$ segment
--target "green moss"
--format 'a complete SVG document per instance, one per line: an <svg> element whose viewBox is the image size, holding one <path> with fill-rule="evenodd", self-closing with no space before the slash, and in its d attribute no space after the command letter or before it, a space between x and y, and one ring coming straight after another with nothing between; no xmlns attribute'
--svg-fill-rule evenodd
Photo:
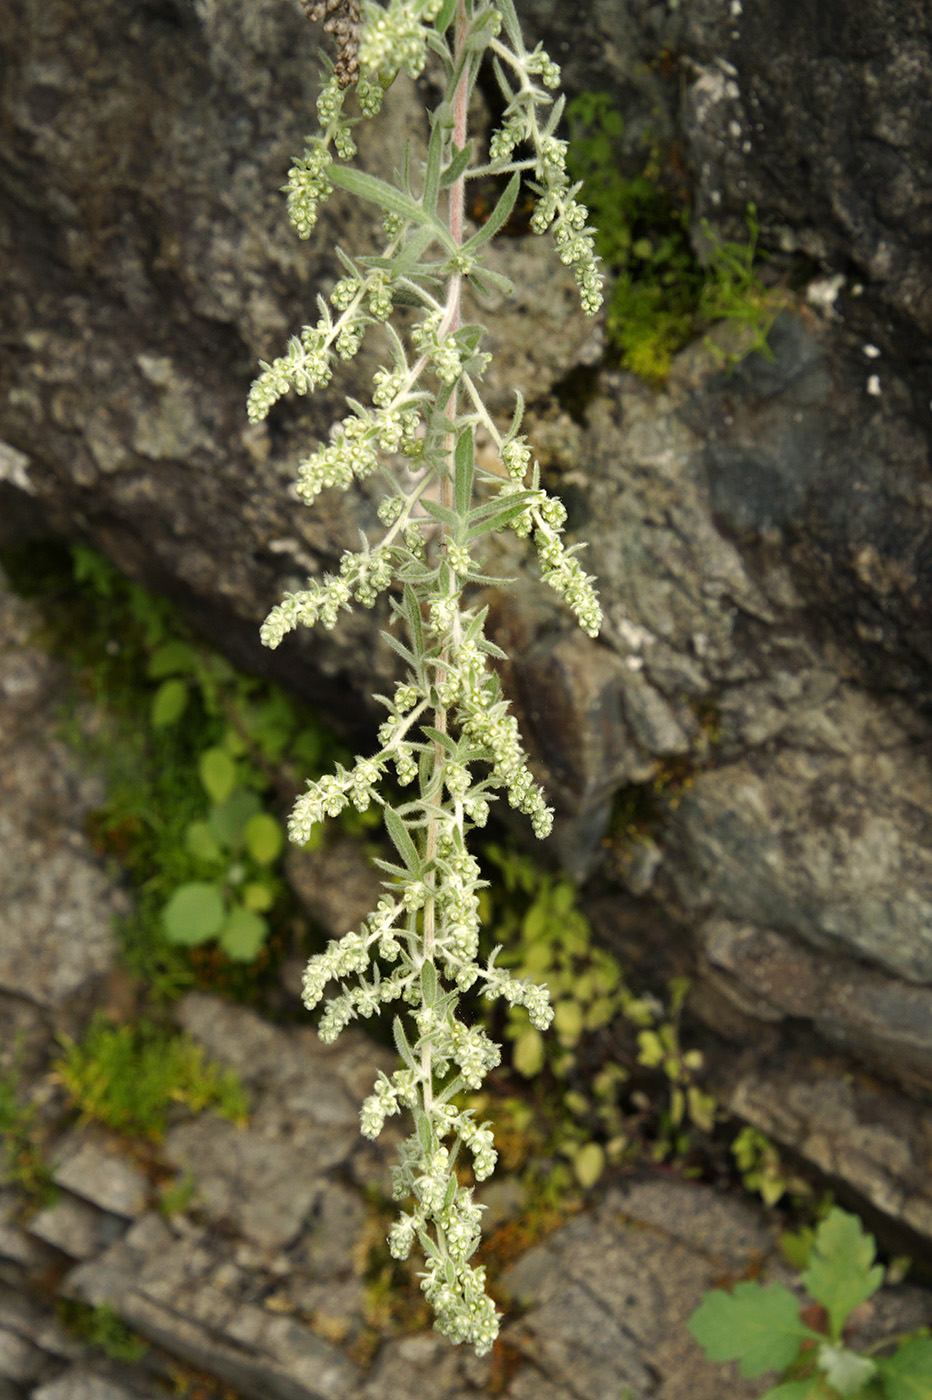
<svg viewBox="0 0 932 1400"><path fill-rule="evenodd" d="M138 1363L149 1349L148 1343L126 1326L117 1313L109 1304L103 1304L95 1307L73 1300L61 1300L58 1305L58 1316L64 1327L79 1339L102 1350L112 1359L130 1364Z"/></svg>
<svg viewBox="0 0 932 1400"><path fill-rule="evenodd" d="M95 1120L116 1131L158 1142L164 1137L170 1110L178 1103L194 1114L209 1109L235 1122L246 1122L249 1103L236 1075L205 1059L203 1049L187 1035L142 1020L137 1024L114 1024L98 1012L82 1042L63 1035L59 1037L65 1053L54 1068L71 1101L84 1120Z"/></svg>
<svg viewBox="0 0 932 1400"><path fill-rule="evenodd" d="M50 1167L44 1159L39 1143L39 1131L35 1104L22 1102L19 1073L12 1069L0 1073L0 1182L16 1186L28 1199L30 1207L42 1208L52 1204L57 1196Z"/></svg>
<svg viewBox="0 0 932 1400"><path fill-rule="evenodd" d="M568 163L572 179L582 182L582 196L596 230L596 248L613 280L606 313L607 340L622 366L652 384L661 385L669 373L674 355L714 322L724 321L743 330L734 345L719 352L729 364L753 351L768 354L767 336L780 302L758 279L758 226L754 206L748 206L746 243L720 241L704 223L702 257L697 255L690 237L691 214L688 198L671 153L648 139L637 158L624 150L624 120L608 93L581 93L566 107L570 133Z"/></svg>

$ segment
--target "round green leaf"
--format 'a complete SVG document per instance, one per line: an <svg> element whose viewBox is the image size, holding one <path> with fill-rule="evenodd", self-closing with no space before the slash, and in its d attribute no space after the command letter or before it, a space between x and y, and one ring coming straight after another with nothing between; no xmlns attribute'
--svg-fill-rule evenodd
<svg viewBox="0 0 932 1400"><path fill-rule="evenodd" d="M257 913L262 913L268 910L274 902L275 895L271 887L264 883L256 881L245 884L240 892L245 907Z"/></svg>
<svg viewBox="0 0 932 1400"><path fill-rule="evenodd" d="M219 939L220 947L234 961L251 962L261 949L267 937L269 929L267 921L255 912L245 908L235 908L224 923Z"/></svg>
<svg viewBox="0 0 932 1400"><path fill-rule="evenodd" d="M172 640L158 647L151 655L147 667L147 674L150 679L159 679L174 675L195 674L197 664L197 654L189 644L179 640Z"/></svg>
<svg viewBox="0 0 932 1400"><path fill-rule="evenodd" d="M531 1078L538 1074L543 1065L545 1049L542 1035L534 1026L526 1026L515 1042L512 1056L515 1069L526 1078Z"/></svg>
<svg viewBox="0 0 932 1400"><path fill-rule="evenodd" d="M243 845L245 828L252 817L259 811L261 804L259 797L255 792L245 789L236 789L227 800L214 807L208 818L208 825L213 835L222 847L231 850L238 850Z"/></svg>
<svg viewBox="0 0 932 1400"><path fill-rule="evenodd" d="M561 1044L571 1046L577 1043L582 1033L584 1020L583 1009L579 1002L570 1000L561 1000L554 1006L554 1028L560 1040Z"/></svg>
<svg viewBox="0 0 932 1400"><path fill-rule="evenodd" d="M185 883L177 888L162 911L162 923L167 938L172 943L187 946L197 946L207 941L217 933L223 923L224 913L224 903L221 888L216 884L198 881Z"/></svg>
<svg viewBox="0 0 932 1400"><path fill-rule="evenodd" d="M604 1168L605 1158L602 1146L595 1142L589 1142L580 1148L573 1158L573 1170L577 1180L584 1189L589 1189L598 1181Z"/></svg>
<svg viewBox="0 0 932 1400"><path fill-rule="evenodd" d="M159 728L168 726L177 722L186 707L188 696L188 687L186 682L177 678L163 680L154 694L150 709L150 720L153 727Z"/></svg>
<svg viewBox="0 0 932 1400"><path fill-rule="evenodd" d="M284 836L280 824L269 814L261 812L251 818L246 825L244 833L247 850L254 860L261 865L270 865L277 859L284 845Z"/></svg>
<svg viewBox="0 0 932 1400"><path fill-rule="evenodd" d="M221 859L222 853L218 844L213 835L207 822L203 821L194 821L188 825L185 836L185 845L189 853L199 860L211 862L215 862Z"/></svg>
<svg viewBox="0 0 932 1400"><path fill-rule="evenodd" d="M236 764L224 748L216 746L202 752L199 759L199 773L202 784L208 795L214 803L221 804L229 798L236 784Z"/></svg>

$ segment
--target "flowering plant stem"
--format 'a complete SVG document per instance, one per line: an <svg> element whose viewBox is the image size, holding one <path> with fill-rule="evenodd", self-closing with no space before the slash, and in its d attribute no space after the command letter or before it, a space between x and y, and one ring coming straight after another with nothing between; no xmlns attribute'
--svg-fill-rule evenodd
<svg viewBox="0 0 932 1400"><path fill-rule="evenodd" d="M507 218L525 178L535 198L534 232L552 230L560 257L576 274L584 309L591 315L601 303L601 282L586 213L565 173L565 143L555 136L564 101L552 98L560 73L540 47L527 51L511 0L362 0L327 0L308 11L339 37L338 61L317 102L321 128L288 174L288 211L300 236L309 236L322 202L337 186L382 210L384 241L377 255L337 253L345 274L283 356L263 368L249 396L249 416L258 422L286 390L306 393L328 382L335 362L353 357L371 327L383 325L390 361L375 372L371 406L347 399L349 415L298 469L297 493L310 504L321 491L375 474L383 480L382 537L344 554L339 572L283 598L263 624L262 640L273 648L297 625L335 626L339 612L388 592L394 627L384 635L408 671L384 705L378 752L309 785L292 810L288 833L300 846L314 825L348 806L379 806L396 859L380 862L386 892L363 924L311 959L304 978L304 1004L316 1008L331 980L340 984L318 1024L321 1038L331 1042L350 1021L395 1001L406 1008L393 1025L401 1066L390 1078L382 1073L361 1109L362 1132L375 1139L388 1116L409 1109L415 1126L393 1169L394 1195L409 1204L390 1232L391 1253L404 1259L417 1240L427 1261L421 1281L442 1332L483 1354L495 1340L499 1324L480 1269L468 1263L479 1241L480 1208L458 1174L459 1149L469 1149L475 1182L490 1176L496 1159L491 1129L454 1103L461 1090L478 1088L501 1054L481 1027L458 1017L459 998L472 989L525 1007L534 1025L544 1030L552 1018L546 987L514 978L490 959L478 962L480 871L468 847L470 831L485 824L498 791L530 818L538 837L549 833L553 815L527 766L517 727L489 661L504 654L484 636L485 610L469 605L476 586L488 583L480 548L493 532L507 528L534 540L543 575L594 637L602 621L592 582L561 538L565 509L540 486L538 465L521 431L522 400L504 432L482 401L481 380L491 356L481 349L483 325L463 322L464 288L482 299L512 289L507 279L484 263L488 246ZM375 115L399 71L418 77L429 57L443 79L443 95L431 114L427 158L416 171L408 150L393 184L351 167L358 121ZM470 97L482 62L491 61L505 100L505 117L481 162L467 128ZM466 181L488 172L505 178L504 190L486 225L468 236L464 218ZM498 463L483 467L475 454L480 435L490 444ZM398 802L383 785L391 773L412 798ZM407 322L392 324L396 305L407 307ZM362 116L347 115L353 94Z"/></svg>

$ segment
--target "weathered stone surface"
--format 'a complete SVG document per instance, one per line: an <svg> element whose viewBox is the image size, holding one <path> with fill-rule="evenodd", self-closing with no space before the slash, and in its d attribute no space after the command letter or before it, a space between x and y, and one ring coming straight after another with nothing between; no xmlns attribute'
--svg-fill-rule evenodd
<svg viewBox="0 0 932 1400"><path fill-rule="evenodd" d="M81 818L99 795L99 786L86 780L64 745L53 737L55 690L62 682L62 672L48 657L24 644L37 619L31 609L4 590L0 590L0 851L0 984L6 997L24 998L42 1008L58 1006L86 990L109 966L115 950L111 928L113 917L126 907L124 898L108 881L80 829Z"/></svg>
<svg viewBox="0 0 932 1400"><path fill-rule="evenodd" d="M55 1183L108 1213L131 1219L145 1209L148 1197L148 1182L141 1171L119 1153L116 1143L96 1134L86 1132L73 1134L59 1146L59 1155L54 1174Z"/></svg>
<svg viewBox="0 0 932 1400"><path fill-rule="evenodd" d="M932 1195L929 1166L932 1155L932 1109L893 1096L879 1083L841 1074L841 1065L788 1055L778 1069L771 1067L767 1074L738 1065L730 1075L726 1070L720 1075L722 1099L731 1110L828 1176L843 1182L880 1212L905 1226L922 1249L932 1240Z"/></svg>
<svg viewBox="0 0 932 1400"><path fill-rule="evenodd" d="M56 1203L44 1209L29 1220L29 1235L54 1247L76 1260L89 1258L114 1241L123 1230L125 1223L120 1215L98 1209L81 1199L71 1195L62 1195ZM145 1193L137 1191L130 1195L136 1209L142 1209L145 1203Z"/></svg>
<svg viewBox="0 0 932 1400"><path fill-rule="evenodd" d="M704 926L701 937L709 967L724 974L716 984L743 1009L763 1019L785 1016L811 1021L822 1035L872 1062L882 1072L926 1090L932 1089L932 988L913 986L871 970L856 962L818 955L772 930L759 930L717 918Z"/></svg>
<svg viewBox="0 0 932 1400"><path fill-rule="evenodd" d="M210 1231L193 1229L181 1236L155 1215L142 1216L123 1239L94 1262L82 1264L70 1274L65 1286L71 1294L93 1304L110 1303L131 1326L147 1338L226 1381L249 1400L344 1400L358 1385L358 1372L337 1348L294 1319L266 1309L250 1298L263 1295L261 1275L253 1279L233 1263L231 1241L225 1249ZM261 1189L261 1176L254 1189Z"/></svg>
<svg viewBox="0 0 932 1400"><path fill-rule="evenodd" d="M743 0L739 10L712 0L681 6L685 46L696 65L681 116L698 176L701 212L720 220L724 211L741 215L750 200L814 258L843 268L848 262L879 289L886 302L927 334L932 326L929 192L932 187L932 139L930 121L932 22L927 8L904 0L855 0L803 8L784 0Z"/></svg>
<svg viewBox="0 0 932 1400"><path fill-rule="evenodd" d="M735 1371L705 1364L682 1325L704 1290L727 1273L743 1274L752 1262L758 1265L773 1252L773 1243L749 1210L734 1209L708 1191L696 1190L694 1207L690 1203L691 1189L670 1181L610 1193L596 1211L582 1216L527 1253L503 1278L510 1295L524 1304L525 1312L506 1332L508 1342L520 1348L562 1394L593 1400L613 1400L628 1387L639 1400L649 1395L674 1400L717 1400L725 1383L730 1397L752 1397L756 1387L738 1379Z"/></svg>

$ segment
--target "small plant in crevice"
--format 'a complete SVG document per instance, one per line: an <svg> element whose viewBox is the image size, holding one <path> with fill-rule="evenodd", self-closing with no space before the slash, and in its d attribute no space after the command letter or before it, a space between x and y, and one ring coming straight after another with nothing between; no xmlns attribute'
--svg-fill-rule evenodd
<svg viewBox="0 0 932 1400"><path fill-rule="evenodd" d="M273 683L238 672L222 654L197 637L174 605L124 578L102 555L84 545L48 546L3 556L15 588L36 597L49 619L49 642L74 668L77 693L62 722L63 735L106 778L106 803L89 817L89 832L99 852L115 857L134 883L134 911L121 921L119 934L126 963L144 980L155 1000L170 998L196 982L255 996L270 949L285 944L275 930L290 927L292 902L281 873L285 837L278 813L303 782L343 755L342 747L307 708ZM355 833L364 829L364 815L344 824Z"/></svg>
<svg viewBox="0 0 932 1400"><path fill-rule="evenodd" d="M623 150L624 119L609 93L583 92L568 104L567 115L571 139L568 161L573 179L579 180L596 229L596 247L613 279L605 318L608 339L623 366L652 384L661 385L670 371L673 355L713 322L724 321L744 332L730 349L720 348L717 338L708 340L713 350L729 365L753 351L770 355L766 339L781 301L759 278L759 227L754 206L748 206L746 219L748 234L746 242L720 240L705 221L701 228L702 256L697 255L690 234L691 212L680 180L671 178L668 157L657 143L647 140L639 163Z"/></svg>
<svg viewBox="0 0 932 1400"><path fill-rule="evenodd" d="M772 1372L779 1372L779 1382L767 1390L760 1400L929 1400L932 1395L932 1341L927 1328L913 1334L885 1337L860 1350L851 1344L849 1324L884 1282L885 1269L875 1262L875 1243L856 1216L835 1207L809 1235L797 1257L802 1268L800 1282L811 1301L806 1304L781 1283L738 1282L730 1292L719 1288L706 1293L686 1326L711 1361L738 1361L742 1377L753 1378Z"/></svg>
<svg viewBox="0 0 932 1400"><path fill-rule="evenodd" d="M643 1155L656 1162L672 1157L682 1161L695 1145L695 1134L710 1134L716 1117L716 1100L701 1086L702 1052L681 1046L679 1024L689 984L685 978L672 979L665 1002L652 995L633 993L616 958L596 945L570 880L543 873L530 858L492 846L484 852L499 872L481 897L483 919L503 947L498 959L516 975L545 983L553 999L555 1036L545 1037L509 1009L501 1025L487 1012L488 1023L509 1044L511 1066L531 1085L540 1084L544 1071L552 1088L535 1095L536 1107L517 1099L509 1112L512 1121L521 1123L531 1157L546 1142L547 1151L567 1161L570 1171L550 1173L550 1183L589 1188L609 1164L630 1163Z"/></svg>
<svg viewBox="0 0 932 1400"><path fill-rule="evenodd" d="M58 1037L65 1054L55 1063L54 1072L83 1121L95 1121L120 1133L159 1143L163 1138L173 1111L180 1107L193 1115L209 1110L240 1124L248 1121L248 1099L236 1075L207 1059L201 1046L185 1033L146 1021L118 1024L98 1012L80 1042L60 1032Z"/></svg>
<svg viewBox="0 0 932 1400"><path fill-rule="evenodd" d="M52 1170L43 1153L37 1107L34 1102L24 1102L20 1075L15 1067L0 1071L0 1184L14 1185L26 1198L29 1208L41 1209L54 1203L57 1196Z"/></svg>
<svg viewBox="0 0 932 1400"><path fill-rule="evenodd" d="M58 1318L64 1328L81 1341L99 1348L111 1359L133 1365L139 1362L149 1352L149 1344L125 1324L114 1309L106 1303L94 1306L72 1299L61 1299L57 1306Z"/></svg>

